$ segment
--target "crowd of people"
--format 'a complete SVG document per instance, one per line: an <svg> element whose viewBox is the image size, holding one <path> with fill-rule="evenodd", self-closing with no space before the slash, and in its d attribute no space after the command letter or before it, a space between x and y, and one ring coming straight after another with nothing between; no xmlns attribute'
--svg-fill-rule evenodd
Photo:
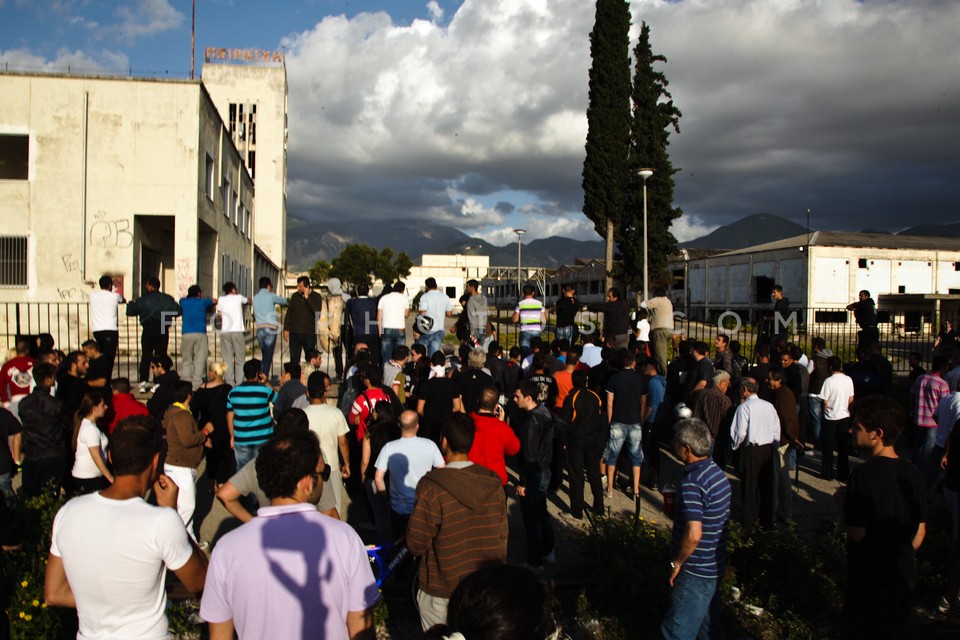
<svg viewBox="0 0 960 640"><path fill-rule="evenodd" d="M806 355L774 317L749 363L737 343L721 331L711 346L676 334L671 301L660 288L634 312L616 287L590 309L603 313L603 329L590 331L576 323L581 306L569 285L550 309L526 286L511 318L519 327L515 346L501 346L477 281L467 281L460 315L447 334L453 307L431 277L413 312L401 282L376 297L362 284L351 298L334 279L322 295L303 277L289 301L275 294L268 278L250 302L229 282L218 299L204 298L196 285L177 303L149 278L144 295L126 307L143 325L138 387L113 373L117 350L117 308L123 300L106 276L91 301L94 337L69 354L22 339L0 373L1 411L0 490L13 495L12 476L21 471L20 493L29 498L47 490L76 496L55 517L45 591L48 604L77 607L80 637L165 637L164 566L191 592L203 592L200 613L213 637L373 637L373 609L380 597L361 537L346 521L345 500L364 505L373 525L370 542L387 547L401 541L419 561L416 603L427 636L555 638L558 630L539 576L558 560L549 502L568 494L560 518L600 517L618 490L639 502L643 486L661 489L663 451L682 466L673 517L669 606L660 629L665 638L723 637L717 610L733 499L729 473L740 478L740 518L747 529L788 525L793 521L791 472L804 455L819 455L823 480L838 480L839 518L849 536L850 577L843 618L846 637L888 637L906 621L915 573L913 554L924 540L928 491L941 474L957 540L960 533L960 456L950 457L960 446L960 351L943 345L926 373L913 353L909 413L888 397L893 370L879 342L869 292L851 306L861 327L856 360L845 364L817 337ZM214 541L202 539L195 513L198 482L208 482L222 505L244 525ZM524 567L507 567L508 502L516 494L526 542ZM940 610L959 606L960 567L953 554ZM251 302L262 359L246 359L244 307ZM206 332L214 309L219 318L222 361L209 362ZM179 370L167 352L170 322L179 315L183 334ZM291 349L275 389L269 376L279 334ZM899 458L894 446L907 425L914 445L912 462ZM790 303L775 286L772 313L785 313ZM334 358L336 379L321 370L325 356ZM858 451L868 460L851 466ZM288 307L281 324L276 306Z"/></svg>

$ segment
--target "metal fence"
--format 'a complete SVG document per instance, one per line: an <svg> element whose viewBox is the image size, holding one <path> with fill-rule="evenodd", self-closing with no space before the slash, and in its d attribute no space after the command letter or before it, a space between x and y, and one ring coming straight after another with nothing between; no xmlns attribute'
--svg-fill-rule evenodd
<svg viewBox="0 0 960 640"><path fill-rule="evenodd" d="M17 337L49 334L57 348L67 351L78 349L85 340L92 338L88 305L84 302L19 302L0 304L0 346L8 350L14 347ZM711 345L721 331L741 344L741 354L753 362L756 348L765 329L760 309L736 310L700 307L690 307L675 311L675 332L680 337L704 341ZM907 355L914 351L920 353L923 362L929 364L939 328L934 322L950 320L955 328L960 318L941 315L936 319L932 311L886 309L878 312L880 343L897 372L909 371ZM847 362L855 360L858 329L851 313L842 308L799 309L792 309L785 329L791 341L810 354L812 338L822 337L829 348ZM125 317L125 304L119 308L119 350L113 374L136 380L140 353L140 327L137 317ZM488 319L497 330L499 342L507 349L518 342L519 326L512 322L513 303L490 307ZM602 331L602 314L584 309L576 315L581 331ZM247 310L247 352L250 357L260 357L260 350L253 331L252 311ZM289 343L278 339L272 370L278 376L281 363L289 359ZM168 351L176 362L180 353L180 321L173 321ZM220 358L220 346L212 321L208 328L210 360ZM548 322L542 335L546 340L555 336L555 316L548 314ZM331 374L334 368L332 357L325 357L324 368ZM278 313L278 322L283 323L283 308Z"/></svg>
<svg viewBox="0 0 960 640"><path fill-rule="evenodd" d="M722 332L740 343L741 354L753 363L757 345L764 340L764 332L769 333L769 326L764 324L764 317L770 311L762 309L744 309L738 310L703 307L690 307L675 310L675 332L678 337L706 342L712 351L715 338ZM933 312L911 309L885 309L878 311L878 328L881 347L897 372L909 372L908 355L912 352L920 353L922 362L929 366L938 332ZM827 347L847 362L855 360L859 329L851 312L841 308L793 308L780 326L787 335L787 340L800 346L806 354L810 354L812 338L820 337L825 340ZM490 320L497 329L500 341L505 347L516 344L519 327L511 322L513 305L491 308ZM577 313L577 322L583 331L602 331L602 313L584 310ZM555 316L550 315L542 336L551 340L555 332ZM939 321L950 321L957 327L958 318L940 314Z"/></svg>

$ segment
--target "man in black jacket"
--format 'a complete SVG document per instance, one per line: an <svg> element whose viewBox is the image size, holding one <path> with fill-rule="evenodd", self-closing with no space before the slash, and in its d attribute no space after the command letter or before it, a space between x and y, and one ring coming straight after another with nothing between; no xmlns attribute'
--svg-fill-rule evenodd
<svg viewBox="0 0 960 640"><path fill-rule="evenodd" d="M568 468L570 480L570 515L577 520L582 519L584 502L584 475L585 471L593 496L593 515L603 515L604 511L602 486L599 461L602 451L600 440L605 426L602 413L602 403L600 397L587 387L587 375L585 371L577 370L572 373L572 389L565 398L561 413L570 425L565 436Z"/></svg>
<svg viewBox="0 0 960 640"><path fill-rule="evenodd" d="M55 492L59 493L69 468L67 444L70 432L63 421L62 406L60 401L50 395L50 390L55 380L55 368L51 364L43 363L36 366L33 371L37 387L20 402L20 417L23 425L22 442L23 463L22 492L25 497L34 497L40 494L45 484L52 480Z"/></svg>
<svg viewBox="0 0 960 640"><path fill-rule="evenodd" d="M316 348L317 336L317 323L323 307L323 299L321 295L312 289L309 277L301 275L297 280L297 291L291 296L283 324L283 338L289 342L290 352L290 361L300 364L301 353Z"/></svg>
<svg viewBox="0 0 960 640"><path fill-rule="evenodd" d="M141 357L138 370L141 393L145 392L150 373L150 363L154 357L167 354L168 344L172 319L180 315L180 306L173 297L160 291L160 280L150 276L145 283L146 293L137 300L130 302L126 309L126 316L139 316L142 328L141 341Z"/></svg>
<svg viewBox="0 0 960 640"><path fill-rule="evenodd" d="M538 403L539 386L532 380L524 380L520 384L514 398L518 407L526 412L526 416L520 428L519 437L521 444L520 460L521 464L519 483L517 489L527 537L527 565L536 570L541 569L544 562L555 563L553 530L546 502L546 493L550 480L550 468L553 452L554 418L546 405Z"/></svg>

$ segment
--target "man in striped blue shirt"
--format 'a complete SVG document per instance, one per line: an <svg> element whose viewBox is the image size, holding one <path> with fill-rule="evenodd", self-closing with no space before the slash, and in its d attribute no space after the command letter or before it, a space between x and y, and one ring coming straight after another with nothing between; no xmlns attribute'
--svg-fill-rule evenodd
<svg viewBox="0 0 960 640"><path fill-rule="evenodd" d="M253 359L246 362L243 367L245 381L230 391L227 397L227 424L230 437L230 444L233 449L238 470L255 457L260 447L274 434L274 422L271 413L271 405L277 401L277 393L267 380L266 374L262 373L260 360Z"/></svg>
<svg viewBox="0 0 960 640"><path fill-rule="evenodd" d="M723 638L720 622L719 584L725 569L728 528L732 492L729 481L723 472L711 459L711 435L704 421L694 418L678 421L673 442L674 454L685 464L683 480L677 496L671 547L670 602L661 627L662 636L668 640Z"/></svg>

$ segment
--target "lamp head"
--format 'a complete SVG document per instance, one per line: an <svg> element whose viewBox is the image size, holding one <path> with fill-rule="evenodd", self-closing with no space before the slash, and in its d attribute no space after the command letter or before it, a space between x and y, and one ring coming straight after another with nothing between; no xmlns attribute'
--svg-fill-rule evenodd
<svg viewBox="0 0 960 640"><path fill-rule="evenodd" d="M644 168L639 170L638 170L637 174L645 181L653 175L654 169Z"/></svg>

